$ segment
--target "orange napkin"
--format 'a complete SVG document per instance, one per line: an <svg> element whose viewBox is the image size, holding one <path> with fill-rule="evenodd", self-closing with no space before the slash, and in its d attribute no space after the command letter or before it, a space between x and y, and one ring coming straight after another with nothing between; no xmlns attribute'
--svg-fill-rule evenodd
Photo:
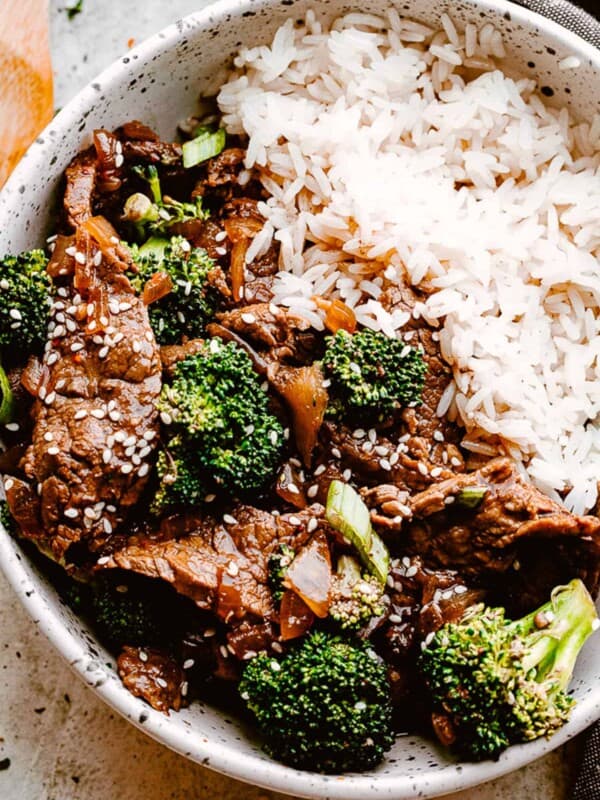
<svg viewBox="0 0 600 800"><path fill-rule="evenodd" d="M0 188L29 145L53 116L53 91L48 30L48 0L0 0Z"/></svg>

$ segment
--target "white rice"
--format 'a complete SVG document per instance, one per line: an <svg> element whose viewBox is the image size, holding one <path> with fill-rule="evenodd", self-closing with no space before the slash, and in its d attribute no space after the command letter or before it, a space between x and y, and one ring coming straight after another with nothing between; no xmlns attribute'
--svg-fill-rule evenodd
<svg viewBox="0 0 600 800"><path fill-rule="evenodd" d="M580 512L595 504L600 466L600 163L600 117L576 124L566 111L546 107L530 79L514 80L502 74L495 61L505 55L501 34L489 23L460 32L446 14L436 32L391 10L386 19L355 12L337 20L328 32L311 11L301 28L290 21L277 32L271 45L242 50L218 99L227 131L250 137L245 166L257 168L271 198L260 207L268 222L248 250L248 263L268 249L272 236L281 243L280 271L275 282L275 302L289 307L323 330L323 316L312 297L338 298L354 309L359 324L399 337L409 315L385 310L378 299L388 281L407 281L427 289L429 299L413 312L440 329L441 352L454 370L454 382L441 399L438 412L456 418L466 427L466 448L481 454L508 453L540 488ZM560 68L577 69L577 58L566 57Z"/></svg>

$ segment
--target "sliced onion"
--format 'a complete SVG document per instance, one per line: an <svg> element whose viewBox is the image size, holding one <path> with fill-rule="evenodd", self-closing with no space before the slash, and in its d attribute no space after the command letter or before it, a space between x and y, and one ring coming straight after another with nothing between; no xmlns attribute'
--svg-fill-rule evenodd
<svg viewBox="0 0 600 800"><path fill-rule="evenodd" d="M311 627L314 621L314 614L302 599L294 591L286 590L283 595L280 608L280 623L281 637L284 642L304 635Z"/></svg>
<svg viewBox="0 0 600 800"><path fill-rule="evenodd" d="M357 323L354 311L342 301L338 299L328 300L318 296L313 296L312 300L314 301L318 308L326 312L324 323L328 330L334 333L341 329L353 334L356 329Z"/></svg>
<svg viewBox="0 0 600 800"><path fill-rule="evenodd" d="M235 243L241 239L254 238L262 229L264 225L264 221L251 217L246 217L237 216L228 218L224 223L224 227L231 242Z"/></svg>
<svg viewBox="0 0 600 800"><path fill-rule="evenodd" d="M47 273L53 278L69 275L73 272L74 266L74 259L66 254L66 249L72 246L74 242L74 236L68 236L58 235L55 241L53 251L50 259L47 265Z"/></svg>
<svg viewBox="0 0 600 800"><path fill-rule="evenodd" d="M285 401L290 411L294 436L297 448L306 466L310 467L313 452L324 417L328 402L328 394L323 384L324 377L318 364L315 363L309 367L293 367L279 366L269 371L269 379L277 391Z"/></svg>
<svg viewBox="0 0 600 800"><path fill-rule="evenodd" d="M330 604L331 560L327 540L324 533L318 531L310 541L295 557L288 568L284 580L284 585L298 594L317 617L323 618L327 616Z"/></svg>
<svg viewBox="0 0 600 800"><path fill-rule="evenodd" d="M121 271L125 271L131 266L131 256L127 248L121 243L120 238L117 232L108 220L102 216L95 216L87 219L81 226L94 240L110 263L116 265Z"/></svg>
<svg viewBox="0 0 600 800"><path fill-rule="evenodd" d="M170 277L167 273L161 271L153 274L144 286L142 294L142 301L147 306L159 300L173 291L173 283Z"/></svg>

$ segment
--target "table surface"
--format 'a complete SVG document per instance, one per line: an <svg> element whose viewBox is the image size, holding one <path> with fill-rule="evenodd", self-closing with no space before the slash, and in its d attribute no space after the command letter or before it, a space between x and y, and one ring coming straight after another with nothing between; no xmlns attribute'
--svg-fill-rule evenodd
<svg viewBox="0 0 600 800"><path fill-rule="evenodd" d="M212 800L284 800L282 795L242 784L190 762L149 739L106 706L75 677L20 606L4 578L0 575L0 792L1 800L109 800L114 797L129 800ZM129 0L125 16L121 0L83 0L83 11L70 22L63 8L74 0L50 0L51 30L57 109L66 103L75 93L130 46L182 16L207 5L206 0L171 0L167 3L145 0ZM448 797L452 800L568 800L582 743L577 739L540 760L504 778Z"/></svg>

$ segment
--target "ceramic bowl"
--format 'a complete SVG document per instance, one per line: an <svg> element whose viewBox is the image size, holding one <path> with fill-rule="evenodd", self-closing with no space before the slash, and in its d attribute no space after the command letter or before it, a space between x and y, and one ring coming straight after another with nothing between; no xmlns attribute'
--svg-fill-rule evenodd
<svg viewBox="0 0 600 800"><path fill-rule="evenodd" d="M101 647L90 630L60 602L50 582L25 556L18 543L0 530L0 566L34 620L81 678L115 709L155 739L191 759L239 779L296 796L349 799L430 797L472 786L522 766L564 742L600 716L600 637L592 638L578 661L573 687L578 703L568 724L551 739L511 748L496 762L458 764L432 742L411 736L400 737L383 763L371 773L335 777L297 771L268 759L262 752L256 733L201 702L167 717L130 695L121 685L112 656ZM203 11L183 19L134 48L94 80L61 111L26 154L0 196L0 254L41 245L52 226L53 205L64 168L81 147L88 146L94 127L113 128L134 117L156 128L164 138L174 135L177 122L193 112L199 92L210 94L224 78L226 66L239 46L267 43L286 18L300 19L311 5L326 22L351 9L380 13L389 3L384 0L362 0L355 4L342 0L221 0ZM549 20L503 0L406 0L397 4L399 12L438 27L441 13L448 11L459 26L488 19L503 31L508 53L506 68L513 73L535 76L546 93L584 119L600 109L600 52ZM559 61L574 54L582 61L578 70L560 71Z"/></svg>

